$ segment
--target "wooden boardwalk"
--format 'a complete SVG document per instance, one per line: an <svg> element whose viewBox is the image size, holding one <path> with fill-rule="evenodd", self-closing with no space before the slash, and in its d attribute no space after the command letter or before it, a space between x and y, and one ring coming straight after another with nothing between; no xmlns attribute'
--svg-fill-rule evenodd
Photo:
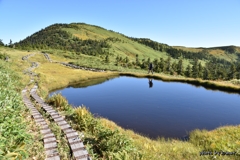
<svg viewBox="0 0 240 160"><path fill-rule="evenodd" d="M27 96L26 94L27 90L24 89L22 92L23 96L23 101L24 103L30 111L32 116L36 123L36 124L40 126L40 131L43 136L44 146L46 156L46 160L60 160L59 154L57 148L57 144L56 139L54 135L51 130L50 130L48 125L41 114L39 112L34 106L30 100Z"/></svg>
<svg viewBox="0 0 240 160"><path fill-rule="evenodd" d="M73 157L77 160L91 160L91 159L87 151L84 146L83 142L82 141L79 137L78 132L72 129L72 128L65 120L61 115L59 115L57 111L47 104L38 96L36 92L37 88L36 84L32 89L31 88L30 94L37 103L43 108L45 112L49 114L51 117L58 125L61 129L65 135L68 141L72 154Z"/></svg>
<svg viewBox="0 0 240 160"><path fill-rule="evenodd" d="M91 160L91 159L82 141L79 137L78 132L72 129L71 127L57 111L47 104L38 96L36 92L38 87L36 85L31 89L30 94L32 98L43 108L45 112L49 114L54 121L54 122L58 124L62 131L65 135L67 140L68 140L68 144L71 150L72 158L76 160ZM28 98L26 89L25 88L22 92L23 97L23 101L30 111L33 118L35 120L36 124L40 126L40 131L43 136L44 148L45 148L46 160L60 160L60 157L57 148L57 143L55 135L54 135L46 122L43 117L40 113L34 106L30 99ZM31 67L30 67L24 71L24 73L29 75L30 77L30 83L34 81L33 76L34 76L38 75L32 71L33 69L38 67L40 65L39 64L35 62L31 62L27 59L31 56L35 55L35 52L34 54L30 54L23 57L22 56L22 60L26 60L31 63ZM52 62L52 61L48 55L49 54L43 53L46 59L50 62Z"/></svg>
<svg viewBox="0 0 240 160"><path fill-rule="evenodd" d="M27 55L22 57L22 60L29 60L27 59L31 56L34 56L36 54L34 53L30 54Z"/></svg>
<svg viewBox="0 0 240 160"><path fill-rule="evenodd" d="M89 68L75 65L63 62L57 62L59 63L66 66L76 69L89 70L89 71L98 72L105 72L105 70L99 69Z"/></svg>
<svg viewBox="0 0 240 160"><path fill-rule="evenodd" d="M44 56L49 62L53 62L52 61L48 54L44 52L41 54L44 54Z"/></svg>

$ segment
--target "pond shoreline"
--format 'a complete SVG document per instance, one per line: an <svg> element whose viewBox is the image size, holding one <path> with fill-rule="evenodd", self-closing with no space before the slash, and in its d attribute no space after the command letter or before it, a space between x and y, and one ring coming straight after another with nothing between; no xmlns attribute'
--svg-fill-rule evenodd
<svg viewBox="0 0 240 160"><path fill-rule="evenodd" d="M212 81L197 79L189 78L185 78L173 77L161 75L155 75L134 73L122 72L111 72L114 74L110 75L108 73L105 77L104 75L99 77L91 77L82 81L82 79L79 79L79 81L72 81L74 82L68 81L70 82L66 85L63 85L53 88L50 90L48 90L48 93L51 92L65 88L70 86L79 84L83 84L83 86L87 87L90 82L91 85L91 81L96 81L96 82L100 81L102 82L106 81L110 79L116 78L121 76L125 76L139 78L152 78L157 80L161 80L164 82L174 82L185 83L193 85L197 87L203 87L208 90L212 90L223 91L229 93L240 93L240 86L229 83L227 85L226 81ZM97 84L99 83L94 83Z"/></svg>

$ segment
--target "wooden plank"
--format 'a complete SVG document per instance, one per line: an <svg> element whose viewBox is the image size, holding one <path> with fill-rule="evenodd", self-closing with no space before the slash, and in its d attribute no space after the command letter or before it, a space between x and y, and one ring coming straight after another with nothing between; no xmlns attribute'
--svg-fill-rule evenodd
<svg viewBox="0 0 240 160"><path fill-rule="evenodd" d="M57 112L53 109L51 110L46 110L46 112L50 114L52 112Z"/></svg>
<svg viewBox="0 0 240 160"><path fill-rule="evenodd" d="M49 133L45 135L44 134L44 139L51 137L55 137L53 133Z"/></svg>
<svg viewBox="0 0 240 160"><path fill-rule="evenodd" d="M61 129L64 130L71 128L72 127L68 124L60 126Z"/></svg>
<svg viewBox="0 0 240 160"><path fill-rule="evenodd" d="M47 125L46 121L42 121L44 122L39 122L40 125Z"/></svg>
<svg viewBox="0 0 240 160"><path fill-rule="evenodd" d="M84 150L85 148L83 144L84 143L74 143L70 145L72 152L79 151L80 150Z"/></svg>
<svg viewBox="0 0 240 160"><path fill-rule="evenodd" d="M44 143L44 147L47 151L48 150L52 149L57 148L57 142L53 142L45 144Z"/></svg>
<svg viewBox="0 0 240 160"><path fill-rule="evenodd" d="M46 124L42 125L41 126L41 130L49 129L48 125Z"/></svg>
<svg viewBox="0 0 240 160"><path fill-rule="evenodd" d="M71 145L81 143L83 142L79 139L68 139L69 144Z"/></svg>
<svg viewBox="0 0 240 160"><path fill-rule="evenodd" d="M76 159L80 159L87 158L89 157L88 152L85 150L81 150L83 151L79 151L73 152L73 154Z"/></svg>
<svg viewBox="0 0 240 160"><path fill-rule="evenodd" d="M43 116L39 114L37 115L33 115L34 119L43 119Z"/></svg>
<svg viewBox="0 0 240 160"><path fill-rule="evenodd" d="M38 123L40 122L44 122L44 119L38 119L34 121Z"/></svg>
<svg viewBox="0 0 240 160"><path fill-rule="evenodd" d="M74 129L70 128L66 130L64 130L65 135L66 134L71 133L73 132L76 132Z"/></svg>
<svg viewBox="0 0 240 160"><path fill-rule="evenodd" d="M60 160L60 157L58 156L53 156L55 157L49 157L45 159L47 160Z"/></svg>
<svg viewBox="0 0 240 160"><path fill-rule="evenodd" d="M48 143L54 141L56 141L56 138L54 137L50 137L48 138L44 138L44 143Z"/></svg>
<svg viewBox="0 0 240 160"><path fill-rule="evenodd" d="M42 107L46 110L52 110L54 108L50 107Z"/></svg>
<svg viewBox="0 0 240 160"><path fill-rule="evenodd" d="M51 150L46 150L45 152L47 157L50 157L55 155L59 153L58 152L57 149L49 149Z"/></svg>
<svg viewBox="0 0 240 160"><path fill-rule="evenodd" d="M61 117L59 118L54 119L55 122L61 121L65 120Z"/></svg>
<svg viewBox="0 0 240 160"><path fill-rule="evenodd" d="M47 133L52 133L50 129L48 128L49 129L40 130L40 132L44 135L49 134Z"/></svg>
<svg viewBox="0 0 240 160"><path fill-rule="evenodd" d="M78 133L77 132L73 132L73 133L66 134L67 138L69 139L72 138L70 139L74 139L78 138Z"/></svg>
<svg viewBox="0 0 240 160"><path fill-rule="evenodd" d="M60 114L56 112L51 112L50 114L52 117L55 116Z"/></svg>
<svg viewBox="0 0 240 160"><path fill-rule="evenodd" d="M59 115L55 115L51 117L54 119L62 118L63 117Z"/></svg>
<svg viewBox="0 0 240 160"><path fill-rule="evenodd" d="M59 121L56 123L60 126L62 125L69 124L65 121Z"/></svg>
<svg viewBox="0 0 240 160"><path fill-rule="evenodd" d="M81 143L82 142L80 138L78 137L76 138L68 138L68 140L69 144L73 144L77 142Z"/></svg>
<svg viewBox="0 0 240 160"><path fill-rule="evenodd" d="M34 116L37 115L42 115L37 111L38 112L34 111L30 113Z"/></svg>

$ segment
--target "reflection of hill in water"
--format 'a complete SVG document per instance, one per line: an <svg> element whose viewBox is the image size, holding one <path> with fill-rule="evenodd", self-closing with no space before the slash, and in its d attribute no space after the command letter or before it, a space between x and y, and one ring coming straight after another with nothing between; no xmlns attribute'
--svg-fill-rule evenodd
<svg viewBox="0 0 240 160"><path fill-rule="evenodd" d="M99 78L97 79L93 79L86 81L81 82L79 83L71 84L67 87L70 88L68 87L77 88L87 88L87 87L96 85L101 84L113 78Z"/></svg>

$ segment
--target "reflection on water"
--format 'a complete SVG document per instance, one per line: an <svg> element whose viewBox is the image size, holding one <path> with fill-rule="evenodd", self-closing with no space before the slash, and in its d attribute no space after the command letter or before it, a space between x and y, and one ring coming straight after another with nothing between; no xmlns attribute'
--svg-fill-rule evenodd
<svg viewBox="0 0 240 160"><path fill-rule="evenodd" d="M151 78L149 78L149 88L152 88L153 87L153 83Z"/></svg>
<svg viewBox="0 0 240 160"><path fill-rule="evenodd" d="M100 81L89 85L93 85L86 88L77 88L69 87L55 92L60 92L68 99L69 103L78 106L84 104L89 108L91 112L107 118L113 121L124 128L131 129L137 132L152 138L163 137L173 137L180 138L186 136L190 130L198 129L206 129L210 130L223 125L235 125L240 124L240 99L239 94L229 94L225 92L206 90L205 88L201 87L196 88L189 84L174 82L166 82L144 78L139 79L130 77L119 77L106 82ZM86 84L82 84L76 87L86 87ZM100 82L102 84L95 85Z"/></svg>

